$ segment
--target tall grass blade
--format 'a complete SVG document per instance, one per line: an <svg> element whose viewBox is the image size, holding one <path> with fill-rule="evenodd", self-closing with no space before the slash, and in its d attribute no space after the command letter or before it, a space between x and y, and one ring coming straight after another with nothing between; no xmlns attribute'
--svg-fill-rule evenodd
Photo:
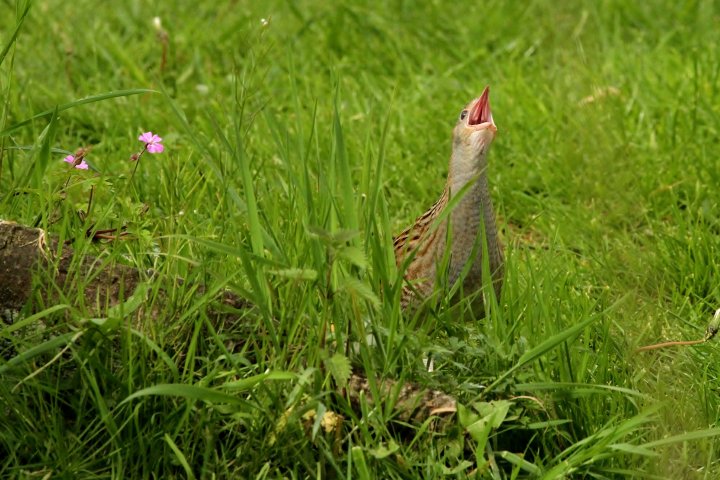
<svg viewBox="0 0 720 480"><path fill-rule="evenodd" d="M72 308L70 305L64 304L57 304L44 310L10 324L3 324L0 330L0 334L6 335L17 331L37 321L54 313Z"/></svg>
<svg viewBox="0 0 720 480"><path fill-rule="evenodd" d="M83 98L78 100L59 105L52 109L47 110L37 114L27 119L12 125L0 131L0 137L4 137L36 120L48 117L63 111L79 106L98 102L114 98L138 95L146 93L158 93L157 91L149 89L130 89L126 90L112 91Z"/></svg>
<svg viewBox="0 0 720 480"><path fill-rule="evenodd" d="M516 371L531 362L539 358L549 351L561 344L569 340L574 338L578 335L587 327L597 320L597 317L592 317L549 338L524 354L518 360L515 365L501 375L485 389L485 392L491 392L493 388L512 375Z"/></svg>
<svg viewBox="0 0 720 480"><path fill-rule="evenodd" d="M192 480L196 478L185 456L167 433L163 437L165 441L169 446L175 455L178 461L182 466L188 478Z"/></svg>
<svg viewBox="0 0 720 480"><path fill-rule="evenodd" d="M25 363L29 360L37 356L47 352L53 351L60 347L65 345L72 341L77 334L76 332L68 332L39 344L22 352L9 360L0 366L0 374L4 373L14 367Z"/></svg>
<svg viewBox="0 0 720 480"><path fill-rule="evenodd" d="M32 2L31 0L27 0L25 3L25 7L18 20L17 21L15 28L10 38L5 45L3 49L0 53L0 67L12 46L15 42L24 21L30 10Z"/></svg>
<svg viewBox="0 0 720 480"><path fill-rule="evenodd" d="M242 399L219 391L215 389L193 385L192 384L160 384L145 388L135 392L124 399L119 405L125 404L135 399L150 396L165 396L178 397L205 402L211 404L238 404L242 403Z"/></svg>

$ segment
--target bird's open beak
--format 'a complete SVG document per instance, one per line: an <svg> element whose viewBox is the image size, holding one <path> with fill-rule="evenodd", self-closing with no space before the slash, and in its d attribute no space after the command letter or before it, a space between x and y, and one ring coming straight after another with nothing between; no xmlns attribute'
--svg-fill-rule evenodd
<svg viewBox="0 0 720 480"><path fill-rule="evenodd" d="M490 107L489 98L489 86L486 86L480 97L476 102L471 111L468 121L468 125L476 125L478 126L487 123L489 128L496 132L496 127L493 120Z"/></svg>

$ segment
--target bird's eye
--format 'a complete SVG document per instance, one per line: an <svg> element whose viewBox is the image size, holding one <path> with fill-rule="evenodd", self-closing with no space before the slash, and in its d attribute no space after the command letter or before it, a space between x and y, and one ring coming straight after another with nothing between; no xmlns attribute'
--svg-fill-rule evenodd
<svg viewBox="0 0 720 480"><path fill-rule="evenodd" d="M464 120L467 116L468 114L468 110L463 110L460 115L460 120Z"/></svg>

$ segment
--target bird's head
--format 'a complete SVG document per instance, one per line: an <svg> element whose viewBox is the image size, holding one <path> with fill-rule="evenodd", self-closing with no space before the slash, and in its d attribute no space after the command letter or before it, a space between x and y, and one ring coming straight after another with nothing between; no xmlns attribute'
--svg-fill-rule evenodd
<svg viewBox="0 0 720 480"><path fill-rule="evenodd" d="M476 161L484 157L495 137L497 129L492 117L489 100L489 87L486 87L479 98L472 100L462 111L453 132L453 153L467 160L472 160Z"/></svg>

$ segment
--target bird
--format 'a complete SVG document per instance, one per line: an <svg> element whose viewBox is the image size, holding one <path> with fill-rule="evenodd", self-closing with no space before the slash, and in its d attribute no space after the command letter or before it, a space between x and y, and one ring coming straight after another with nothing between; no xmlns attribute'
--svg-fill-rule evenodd
<svg viewBox="0 0 720 480"><path fill-rule="evenodd" d="M496 298L500 297L504 273L503 247L499 238L489 188L487 171L489 150L497 131L490 108L489 87L486 86L481 95L467 104L461 112L453 130L452 144L447 181L438 201L412 224L393 239L396 264L400 272L404 268L404 284L400 296L401 308L405 310L419 307L435 290L441 267L446 267L445 275L449 285L453 285L467 267L467 273L463 281L463 291L466 295L480 291L483 285L483 251L487 252L489 269ZM462 196L448 214L444 214L454 196L462 192ZM473 305L479 308L483 305L482 295L478 295ZM484 234L487 248L483 249L482 234Z"/></svg>

